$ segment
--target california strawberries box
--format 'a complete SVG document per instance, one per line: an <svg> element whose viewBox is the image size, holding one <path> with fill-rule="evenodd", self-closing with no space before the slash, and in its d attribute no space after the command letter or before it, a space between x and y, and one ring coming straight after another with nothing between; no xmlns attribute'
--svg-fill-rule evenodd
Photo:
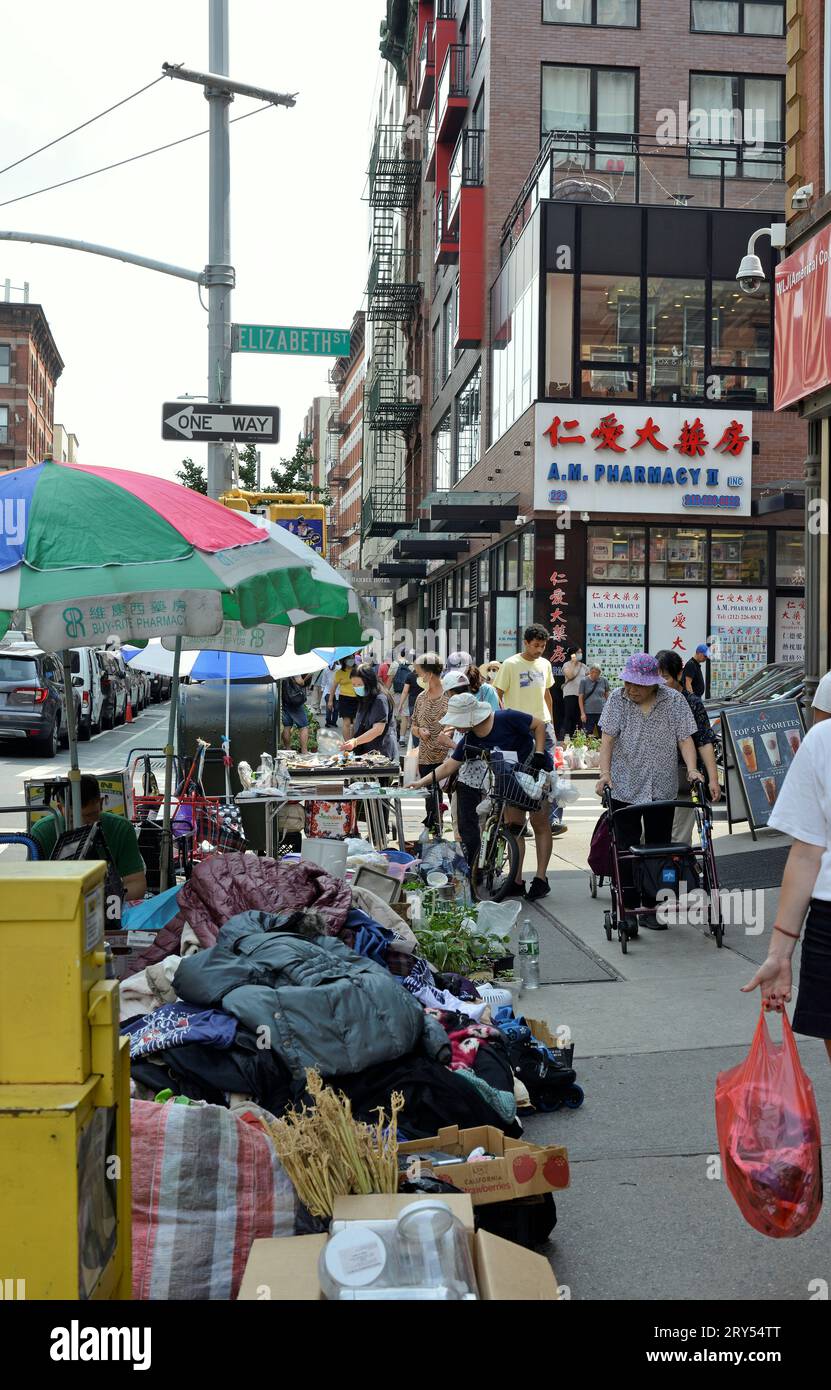
<svg viewBox="0 0 831 1390"><path fill-rule="evenodd" d="M521 1140L507 1138L498 1128L487 1126L464 1130L452 1126L441 1129L435 1137L399 1144L399 1154L409 1159L409 1167L412 1172L416 1161L424 1168L428 1168L437 1176L470 1194L474 1204L484 1204L543 1194L568 1188L570 1179L567 1149L560 1146L540 1147ZM442 1163L437 1155L441 1153L456 1157L465 1157L480 1148L493 1157L461 1163Z"/></svg>

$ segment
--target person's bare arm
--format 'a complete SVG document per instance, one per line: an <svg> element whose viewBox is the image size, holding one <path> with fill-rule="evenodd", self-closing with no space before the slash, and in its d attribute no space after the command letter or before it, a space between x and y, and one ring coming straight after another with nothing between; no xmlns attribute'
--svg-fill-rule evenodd
<svg viewBox="0 0 831 1390"><path fill-rule="evenodd" d="M140 900L144 898L147 892L147 887L146 874L143 872L128 875L123 878L123 882L126 894L127 900L131 902Z"/></svg>
<svg viewBox="0 0 831 1390"><path fill-rule="evenodd" d="M359 745L371 742L383 734L387 726L384 722L379 721L374 724L367 730L361 734L343 743L342 747L347 750L351 750Z"/></svg>
<svg viewBox="0 0 831 1390"><path fill-rule="evenodd" d="M601 745L599 761L599 776L595 788L596 794L602 796L604 787L611 786L611 763L615 737L611 735L601 731Z"/></svg>
<svg viewBox="0 0 831 1390"><path fill-rule="evenodd" d="M687 771L689 781L698 781L702 780L697 764L697 754L695 744L691 734L678 741L679 750Z"/></svg>
<svg viewBox="0 0 831 1390"><path fill-rule="evenodd" d="M685 676L685 688L688 693L692 694L694 693L693 686L692 677L688 676Z"/></svg>
<svg viewBox="0 0 831 1390"><path fill-rule="evenodd" d="M781 1012L791 996L792 984L791 961L811 899L824 852L823 847L794 840L789 853L783 878L775 922L784 930L772 930L766 960L748 983L742 987L742 992L752 992L757 987L761 988L763 1001L768 1007Z"/></svg>
<svg viewBox="0 0 831 1390"><path fill-rule="evenodd" d="M432 781L434 775L438 781L443 781L459 770L462 765L461 762L449 757L436 769L427 776L414 781L408 785L412 788L422 788L433 782Z"/></svg>
<svg viewBox="0 0 831 1390"><path fill-rule="evenodd" d="M539 718L533 717L531 724L531 731L534 736L536 753L545 753L547 723Z"/></svg>
<svg viewBox="0 0 831 1390"><path fill-rule="evenodd" d="M551 688L549 687L545 692L545 700L549 712L550 722L554 723L553 702Z"/></svg>
<svg viewBox="0 0 831 1390"><path fill-rule="evenodd" d="M699 751L707 773L709 793L711 798L714 802L719 800L721 793L716 758L713 744L707 743L700 747Z"/></svg>

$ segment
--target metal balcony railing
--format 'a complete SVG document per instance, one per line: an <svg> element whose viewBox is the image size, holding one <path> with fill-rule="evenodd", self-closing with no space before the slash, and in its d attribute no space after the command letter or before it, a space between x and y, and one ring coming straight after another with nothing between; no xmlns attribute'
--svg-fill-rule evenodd
<svg viewBox="0 0 831 1390"><path fill-rule="evenodd" d="M596 131L551 131L545 138L543 147L502 229L504 260L538 202L548 199L567 202L612 203L734 209L748 207L760 211L781 211L784 205L784 144L772 141L760 147L696 143L660 144L648 137Z"/></svg>
<svg viewBox="0 0 831 1390"><path fill-rule="evenodd" d="M458 252L458 229L450 225L448 193L442 191L437 200L435 218L435 248L437 261L447 258L452 259Z"/></svg>
<svg viewBox="0 0 831 1390"><path fill-rule="evenodd" d="M366 395L366 407L365 418L370 431L407 431L418 421L421 409L420 397L417 392L418 379L408 375L404 370L384 367L376 370L371 378Z"/></svg>
<svg viewBox="0 0 831 1390"><path fill-rule="evenodd" d="M418 136L418 121L402 126L378 126L369 164L369 201L372 206L400 209L408 206L420 184L421 168L420 142Z"/></svg>
<svg viewBox="0 0 831 1390"><path fill-rule="evenodd" d="M402 479L400 486L390 487L370 487L362 500L361 531L364 538L375 536L380 537L392 537L399 528L411 524L411 519L408 515L408 506L405 486Z"/></svg>
<svg viewBox="0 0 831 1390"><path fill-rule="evenodd" d="M425 134L424 138L425 146L425 164L428 169L435 153L436 132L435 119L436 114L435 99L431 104L426 119Z"/></svg>
<svg viewBox="0 0 831 1390"><path fill-rule="evenodd" d="M432 97L435 83L435 55L433 27L428 23L425 27L419 51L418 86L419 105L423 107Z"/></svg>
<svg viewBox="0 0 831 1390"><path fill-rule="evenodd" d="M381 250L373 258L367 289L368 305L367 314L371 321L407 322L420 301L422 288L418 278L418 262L415 253Z"/></svg>
<svg viewBox="0 0 831 1390"><path fill-rule="evenodd" d="M449 168L449 216L451 220L455 217L462 188L469 186L481 187L484 183L484 149L485 131L477 129L469 129L462 131L455 147Z"/></svg>
<svg viewBox="0 0 831 1390"><path fill-rule="evenodd" d="M464 98L468 95L468 45L451 44L448 48L438 81L437 95L438 129L442 126L449 99Z"/></svg>
<svg viewBox="0 0 831 1390"><path fill-rule="evenodd" d="M455 0L436 0L434 14L434 20L450 20L455 19Z"/></svg>

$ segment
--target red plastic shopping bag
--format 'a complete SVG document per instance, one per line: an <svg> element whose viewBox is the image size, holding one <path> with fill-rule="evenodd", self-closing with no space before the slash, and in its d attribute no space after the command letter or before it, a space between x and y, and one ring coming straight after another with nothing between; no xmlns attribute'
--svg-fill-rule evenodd
<svg viewBox="0 0 831 1390"><path fill-rule="evenodd" d="M716 1120L724 1178L745 1219L753 1228L770 1237L795 1237L807 1231L818 1218L822 1202L822 1175L819 1120L812 1083L803 1070L788 1016L782 1013L783 1042L772 1042L763 1010L746 1061L717 1077L715 1098Z"/></svg>

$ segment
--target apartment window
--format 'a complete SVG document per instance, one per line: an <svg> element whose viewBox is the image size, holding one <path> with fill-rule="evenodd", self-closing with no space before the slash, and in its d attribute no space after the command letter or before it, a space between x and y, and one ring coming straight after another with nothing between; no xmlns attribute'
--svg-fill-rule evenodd
<svg viewBox="0 0 831 1390"><path fill-rule="evenodd" d="M771 368L771 318L770 285L766 283L759 294L753 297L742 295L733 281L713 281L712 291L711 353L712 373L717 376L720 389L719 399L747 405L766 405L769 397L769 375Z"/></svg>
<svg viewBox="0 0 831 1390"><path fill-rule="evenodd" d="M432 330L432 363L433 397L438 396L444 379L442 369L441 356L442 342L440 320L434 326Z"/></svg>
<svg viewBox="0 0 831 1390"><path fill-rule="evenodd" d="M449 377L453 363L453 291L444 302L442 309L441 325L442 347L442 384Z"/></svg>
<svg viewBox="0 0 831 1390"><path fill-rule="evenodd" d="M582 373L582 393L584 397L602 396L633 397L637 395L638 376L637 367L640 357L641 280L637 277L622 277L603 275L582 275L581 280L580 326L580 354Z"/></svg>
<svg viewBox="0 0 831 1390"><path fill-rule="evenodd" d="M735 584L768 585L768 540L766 532L761 527L759 531L713 531L711 539L711 581L713 585Z"/></svg>
<svg viewBox="0 0 831 1390"><path fill-rule="evenodd" d="M606 27L631 27L635 28L639 26L639 9L638 0L543 0L543 23Z"/></svg>
<svg viewBox="0 0 831 1390"><path fill-rule="evenodd" d="M434 486L437 491L448 491L452 485L452 440L450 411L443 418L434 435Z"/></svg>
<svg viewBox="0 0 831 1390"><path fill-rule="evenodd" d="M805 583L805 542L804 531L777 531L776 536L776 587L802 587Z"/></svg>
<svg viewBox="0 0 831 1390"><path fill-rule="evenodd" d="M690 174L717 177L736 177L761 179L767 182L782 177L782 153L777 147L783 140L784 118L784 87L782 78L722 74L690 73L689 139L691 148Z"/></svg>
<svg viewBox="0 0 831 1390"><path fill-rule="evenodd" d="M705 396L706 296L704 280L687 280L668 277L650 277L647 282L647 323L646 368L647 397L651 400L671 402L702 401Z"/></svg>
<svg viewBox="0 0 831 1390"><path fill-rule="evenodd" d="M0 406L0 445L8 444L9 440L9 410L7 406Z"/></svg>
<svg viewBox="0 0 831 1390"><path fill-rule="evenodd" d="M0 384L9 384L10 377L11 349L9 345L4 344L0 344Z"/></svg>
<svg viewBox="0 0 831 1390"><path fill-rule="evenodd" d="M590 68L548 64L543 66L542 99L542 139L552 132L575 134L586 133L586 140L575 140L572 158L607 172L633 172L633 157L626 152L637 129L637 84L635 71L623 68Z"/></svg>
<svg viewBox="0 0 831 1390"><path fill-rule="evenodd" d="M691 13L691 27L694 32L741 34L756 36L782 36L785 31L785 0L692 0Z"/></svg>
<svg viewBox="0 0 831 1390"><path fill-rule="evenodd" d="M485 32L484 0L471 0L469 26L470 58L470 66L472 71L484 42Z"/></svg>
<svg viewBox="0 0 831 1390"><path fill-rule="evenodd" d="M466 475L469 470L479 461L481 430L481 363L468 380L459 396L457 406L457 481Z"/></svg>

